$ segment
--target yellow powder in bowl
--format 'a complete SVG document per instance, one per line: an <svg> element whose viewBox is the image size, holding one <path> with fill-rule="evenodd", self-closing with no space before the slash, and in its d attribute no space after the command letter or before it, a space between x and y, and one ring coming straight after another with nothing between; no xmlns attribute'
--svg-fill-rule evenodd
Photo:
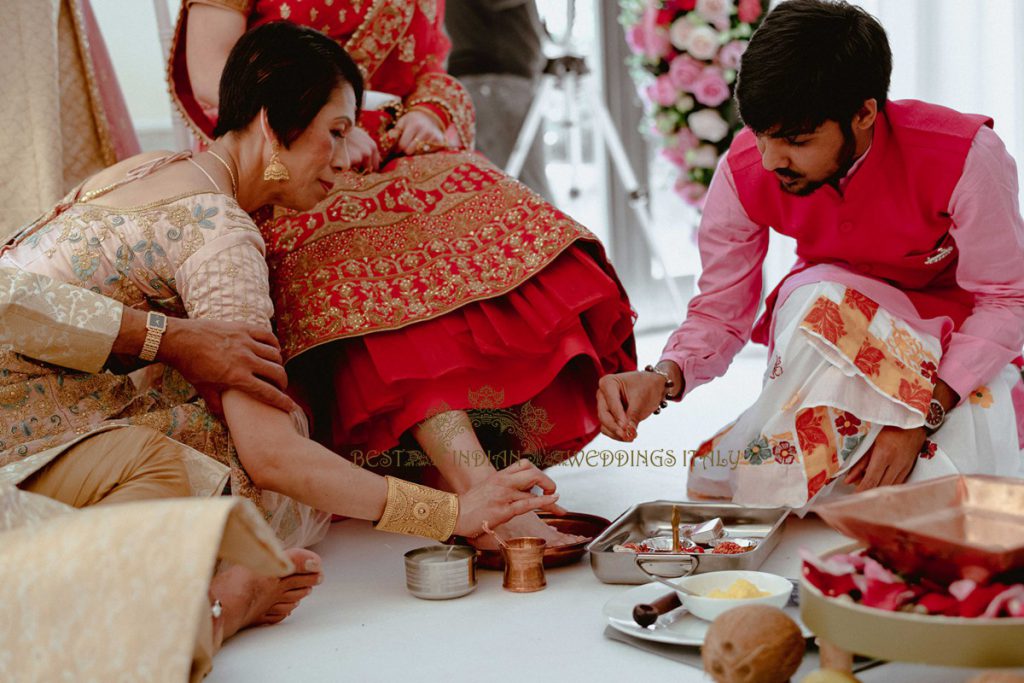
<svg viewBox="0 0 1024 683"><path fill-rule="evenodd" d="M738 579L725 589L715 589L705 594L705 597L719 599L748 599L768 596L770 593L766 591L761 591L756 585L745 579Z"/></svg>

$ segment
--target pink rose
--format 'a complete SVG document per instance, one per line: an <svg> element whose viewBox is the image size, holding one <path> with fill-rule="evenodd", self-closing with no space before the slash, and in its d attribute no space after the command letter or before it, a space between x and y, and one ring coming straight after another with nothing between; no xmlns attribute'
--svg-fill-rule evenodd
<svg viewBox="0 0 1024 683"><path fill-rule="evenodd" d="M730 42L721 48L718 55L718 61L724 68L736 70L739 69L741 58L748 44L746 41L735 40Z"/></svg>
<svg viewBox="0 0 1024 683"><path fill-rule="evenodd" d="M673 85L678 89L682 91L692 92L693 87L702 74L703 64L686 55L678 55L671 61L668 75Z"/></svg>
<svg viewBox="0 0 1024 683"><path fill-rule="evenodd" d="M696 4L696 10L702 17L721 31L725 31L729 29L730 25L730 17L734 9L733 0L698 0Z"/></svg>
<svg viewBox="0 0 1024 683"><path fill-rule="evenodd" d="M626 30L626 41L631 51L638 54L642 54L646 52L646 47L645 32L643 28L639 23Z"/></svg>
<svg viewBox="0 0 1024 683"><path fill-rule="evenodd" d="M682 128L674 137L673 143L662 149L662 155L676 166L684 170L689 168L686 158L689 151L697 147L701 142L694 133L686 128Z"/></svg>
<svg viewBox="0 0 1024 683"><path fill-rule="evenodd" d="M703 69L699 78L694 85L692 91L697 101L709 107L718 107L730 97L730 90L722 75L720 69L712 66Z"/></svg>
<svg viewBox="0 0 1024 683"><path fill-rule="evenodd" d="M760 0L739 0L737 13L740 21L746 23L753 23L761 16L762 9Z"/></svg>
<svg viewBox="0 0 1024 683"><path fill-rule="evenodd" d="M661 75L647 88L646 92L651 101L661 106L666 107L672 106L680 94L667 75Z"/></svg>
<svg viewBox="0 0 1024 683"><path fill-rule="evenodd" d="M658 11L650 8L645 11L639 24L642 28L642 35L640 39L643 45L643 54L647 57L653 59L660 59L668 54L671 46L668 35L667 29L660 27L657 23Z"/></svg>
<svg viewBox="0 0 1024 683"><path fill-rule="evenodd" d="M684 177L679 177L674 184L674 190L688 205L693 206L699 209L702 208L707 190L707 187L701 183L692 181Z"/></svg>

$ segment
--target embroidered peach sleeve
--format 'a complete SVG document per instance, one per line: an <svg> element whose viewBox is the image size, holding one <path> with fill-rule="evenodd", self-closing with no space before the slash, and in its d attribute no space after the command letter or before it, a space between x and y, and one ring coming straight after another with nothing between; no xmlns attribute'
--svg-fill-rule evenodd
<svg viewBox="0 0 1024 683"><path fill-rule="evenodd" d="M269 290L269 277L264 255L264 243L254 226L252 231L239 231L227 233L209 242L186 261L176 272L178 289L189 318L214 318L269 326L273 311Z"/></svg>
<svg viewBox="0 0 1024 683"><path fill-rule="evenodd" d="M44 275L8 268L0 268L0 350L8 349L37 360L85 372L98 373L105 363L119 331L123 308L121 303L86 289L56 281Z"/></svg>

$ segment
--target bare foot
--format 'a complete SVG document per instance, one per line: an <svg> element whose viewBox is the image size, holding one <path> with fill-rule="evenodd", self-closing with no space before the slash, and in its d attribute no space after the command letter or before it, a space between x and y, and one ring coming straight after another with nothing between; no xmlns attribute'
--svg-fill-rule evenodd
<svg viewBox="0 0 1024 683"><path fill-rule="evenodd" d="M554 547L572 544L585 540L584 537L563 533L546 523L533 511L519 516L502 525L495 527L494 531L505 541L514 538L529 536L543 538L547 543L547 547ZM497 549L497 543L491 534L483 534L469 541L479 549Z"/></svg>
<svg viewBox="0 0 1024 683"><path fill-rule="evenodd" d="M295 573L282 577L268 577L256 574L243 566L233 566L215 575L211 581L210 592L211 600L219 600L222 607L222 617L215 620L215 643L219 647L221 643L243 629L254 626L277 623L288 617L301 600L305 597L322 581L321 558L310 550L296 548L285 551L295 566Z"/></svg>

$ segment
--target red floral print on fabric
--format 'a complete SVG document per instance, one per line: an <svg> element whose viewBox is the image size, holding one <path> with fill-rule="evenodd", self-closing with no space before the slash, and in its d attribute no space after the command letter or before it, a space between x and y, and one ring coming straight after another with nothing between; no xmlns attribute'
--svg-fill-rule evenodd
<svg viewBox="0 0 1024 683"><path fill-rule="evenodd" d="M921 375L934 384L938 381L937 367L934 363L927 361L921 361Z"/></svg>
<svg viewBox="0 0 1024 683"><path fill-rule="evenodd" d="M772 449L774 456L775 462L781 464L791 464L795 461L796 451L795 447L788 441L780 441Z"/></svg>
<svg viewBox="0 0 1024 683"><path fill-rule="evenodd" d="M860 427L862 423L860 419L851 413L845 411L835 419L836 428L839 434L845 436L854 436L858 434Z"/></svg>
<svg viewBox="0 0 1024 683"><path fill-rule="evenodd" d="M808 500L814 497L824 486L827 480L827 476L825 471L821 471L808 482Z"/></svg>
<svg viewBox="0 0 1024 683"><path fill-rule="evenodd" d="M936 455L937 449L937 445L932 441L926 439L919 453L919 457L922 459L930 460Z"/></svg>
<svg viewBox="0 0 1024 683"><path fill-rule="evenodd" d="M879 375L881 363L885 357L883 351L867 342L865 342L859 351L854 361L857 368L866 375L871 376L875 376Z"/></svg>
<svg viewBox="0 0 1024 683"><path fill-rule="evenodd" d="M837 344L840 337L845 336L845 328L838 304L824 296L819 298L804 319L804 326L821 336L832 344Z"/></svg>
<svg viewBox="0 0 1024 683"><path fill-rule="evenodd" d="M844 296L843 305L852 308L861 312L868 321L872 321L880 305L855 289L847 288Z"/></svg>
<svg viewBox="0 0 1024 683"><path fill-rule="evenodd" d="M917 408L923 413L927 412L928 407L932 397L932 390L919 384L917 381L909 382L905 379L901 379L898 394L898 399L911 407Z"/></svg>
<svg viewBox="0 0 1024 683"><path fill-rule="evenodd" d="M828 445L828 437L821 427L821 415L817 414L813 408L801 410L797 415L796 419L796 423L798 442L803 452L808 453L812 451L818 445Z"/></svg>

